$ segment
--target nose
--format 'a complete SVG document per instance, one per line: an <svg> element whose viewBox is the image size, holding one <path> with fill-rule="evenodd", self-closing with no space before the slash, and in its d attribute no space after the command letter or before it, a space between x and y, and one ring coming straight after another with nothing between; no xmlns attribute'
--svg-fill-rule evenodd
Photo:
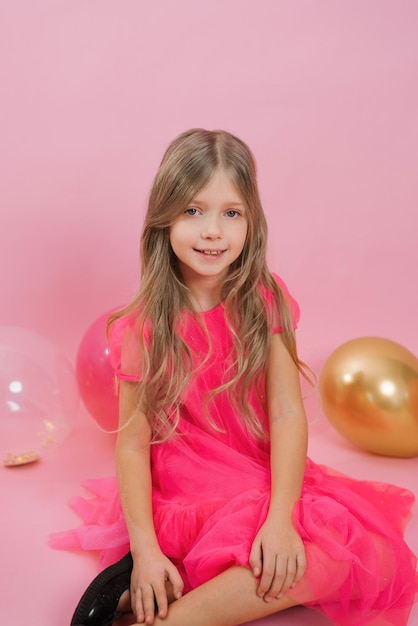
<svg viewBox="0 0 418 626"><path fill-rule="evenodd" d="M201 237L204 239L213 240L218 239L222 237L222 231L218 216L214 215L207 215L202 226Z"/></svg>

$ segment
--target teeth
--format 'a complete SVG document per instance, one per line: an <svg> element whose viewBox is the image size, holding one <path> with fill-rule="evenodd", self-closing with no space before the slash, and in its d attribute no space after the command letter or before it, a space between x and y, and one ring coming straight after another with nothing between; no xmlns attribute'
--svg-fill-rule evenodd
<svg viewBox="0 0 418 626"><path fill-rule="evenodd" d="M203 254L208 255L213 255L215 256L221 254L221 251L214 251L202 250Z"/></svg>

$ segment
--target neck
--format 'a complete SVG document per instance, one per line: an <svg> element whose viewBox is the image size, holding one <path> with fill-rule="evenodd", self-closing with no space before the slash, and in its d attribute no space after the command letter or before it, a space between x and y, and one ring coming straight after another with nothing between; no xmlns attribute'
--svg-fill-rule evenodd
<svg viewBox="0 0 418 626"><path fill-rule="evenodd" d="M199 281L186 284L190 293L190 297L193 307L196 312L204 312L213 309L220 303L221 297L221 286L217 280L216 282L209 280L203 282L200 278Z"/></svg>

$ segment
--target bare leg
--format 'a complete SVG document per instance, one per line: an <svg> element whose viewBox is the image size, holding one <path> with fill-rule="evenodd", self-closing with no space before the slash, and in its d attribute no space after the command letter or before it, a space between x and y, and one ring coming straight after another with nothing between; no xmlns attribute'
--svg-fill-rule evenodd
<svg viewBox="0 0 418 626"><path fill-rule="evenodd" d="M122 595L119 600L118 606L117 607L117 611L124 612L130 612L131 610L131 606L130 593L127 589Z"/></svg>
<svg viewBox="0 0 418 626"><path fill-rule="evenodd" d="M287 596L267 602L256 595L257 582L249 569L238 566L231 568L172 603L169 608L168 616L163 621L156 617L154 622L154 626L237 626L291 607L297 603Z"/></svg>

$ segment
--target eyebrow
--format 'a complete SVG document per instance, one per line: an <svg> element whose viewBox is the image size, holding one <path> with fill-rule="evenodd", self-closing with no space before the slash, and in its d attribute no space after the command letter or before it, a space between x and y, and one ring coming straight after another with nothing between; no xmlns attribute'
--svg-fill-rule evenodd
<svg viewBox="0 0 418 626"><path fill-rule="evenodd" d="M232 200L234 201L227 201L222 203L224 207L225 206L232 207L236 206L245 207L244 203L242 201L236 200ZM207 203L197 197L192 199L189 203L190 204L195 203L204 205L207 204Z"/></svg>

